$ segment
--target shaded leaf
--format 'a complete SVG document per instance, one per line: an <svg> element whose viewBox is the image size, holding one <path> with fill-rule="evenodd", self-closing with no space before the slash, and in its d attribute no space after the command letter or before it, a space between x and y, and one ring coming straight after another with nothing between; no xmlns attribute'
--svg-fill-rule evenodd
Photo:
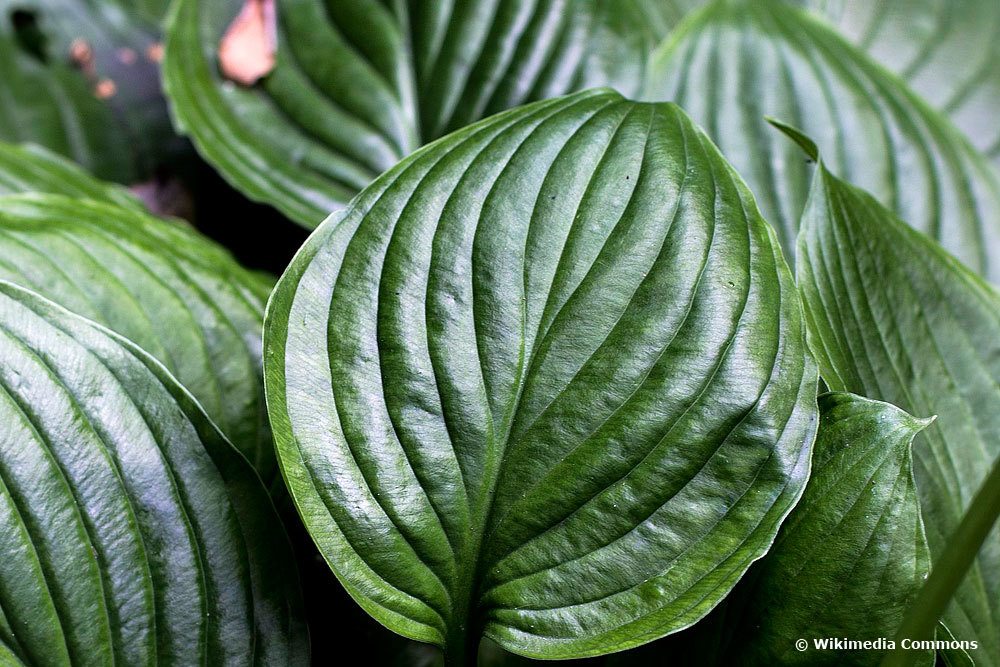
<svg viewBox="0 0 1000 667"><path fill-rule="evenodd" d="M91 85L70 67L62 63L42 64L20 50L13 38L0 32L0 95L3 99L0 109L0 139L12 142L31 142L41 144L75 161L104 178L125 183L132 179L135 169L126 134L111 110L95 96Z"/></svg>
<svg viewBox="0 0 1000 667"><path fill-rule="evenodd" d="M259 478L163 367L130 342L19 287L0 281L0 551L4 563L0 571L0 639L6 664L65 665L307 664L308 648L291 549Z"/></svg>
<svg viewBox="0 0 1000 667"><path fill-rule="evenodd" d="M757 213L752 197L706 137L672 104L634 104L611 92L592 91L516 109L457 132L417 153L379 179L315 232L284 275L271 299L265 326L268 404L284 477L306 526L349 593L375 618L404 636L445 645L452 661L472 653L482 630L506 649L533 657L562 658L618 651L686 627L707 613L766 550L805 483L816 419L816 372L805 350L798 298L773 232Z"/></svg>
<svg viewBox="0 0 1000 667"><path fill-rule="evenodd" d="M147 177L158 163L184 148L172 129L159 83L157 15L166 7L162 0L139 2L125 0L0 0L0 141L36 143L68 157L101 178L129 184Z"/></svg>
<svg viewBox="0 0 1000 667"><path fill-rule="evenodd" d="M866 642L893 638L907 608L926 578L930 562L912 470L911 441L932 420L918 420L892 405L838 392L820 396L820 425L814 450L812 473L802 499L785 522L770 552L751 573L748 584L740 589L741 618L729 619L739 636L730 648L730 659L746 665L830 665L836 667L878 665L885 652L877 650L816 649L815 639L844 638ZM933 664L933 652L927 652L920 664ZM799 638L809 642L805 652L795 646Z"/></svg>
<svg viewBox="0 0 1000 667"><path fill-rule="evenodd" d="M163 363L192 392L213 419L269 482L275 473L273 448L265 411L261 373L261 333L264 307L270 282L241 268L226 251L192 230L138 212L96 202L75 200L53 195L16 195L0 198L0 277L30 288L81 315L94 320L129 338Z"/></svg>
<svg viewBox="0 0 1000 667"><path fill-rule="evenodd" d="M960 648L954 650L941 652L940 656L947 667L975 667L975 663L966 651ZM936 639L953 642L958 641L943 622L939 622L936 631Z"/></svg>
<svg viewBox="0 0 1000 667"><path fill-rule="evenodd" d="M0 195L34 192L57 194L75 198L93 199L140 211L144 210L142 204L124 188L95 179L77 165L42 147L30 144L18 146L0 142Z"/></svg>
<svg viewBox="0 0 1000 667"><path fill-rule="evenodd" d="M254 89L246 90L226 80L217 67L219 40L242 6L241 0L183 0L176 3L169 19L165 82L179 128L191 136L200 152L228 179L250 197L272 204L300 224L313 228L382 172L421 145L481 118L522 103L601 85L613 85L628 95L637 92L645 74L645 64L666 18L651 20L657 0L547 0L477 0L459 3L424 0L331 2L316 0L287 0L277 3L278 48L274 70Z"/></svg>
<svg viewBox="0 0 1000 667"><path fill-rule="evenodd" d="M914 468L931 555L938 556L1000 451L1000 294L922 234L913 230L866 193L834 177L821 164L804 214L799 245L798 280L804 299L811 340L825 380L832 390L848 391L891 402L913 414L938 415L938 419L916 438ZM994 531L943 620L958 640L978 640L980 648L969 653L978 666L1000 665L1000 530Z"/></svg>
<svg viewBox="0 0 1000 667"><path fill-rule="evenodd" d="M775 224L786 250L791 251L808 191L812 167L799 150L767 125L766 115L800 128L815 141L832 171L870 191L911 225L940 241L950 252L993 281L1000 280L1000 184L992 167L950 122L857 48L842 38L825 22L798 8L779 1L717 0L688 19L657 56L648 93L655 98L676 101L702 125L749 184L766 218Z"/></svg>

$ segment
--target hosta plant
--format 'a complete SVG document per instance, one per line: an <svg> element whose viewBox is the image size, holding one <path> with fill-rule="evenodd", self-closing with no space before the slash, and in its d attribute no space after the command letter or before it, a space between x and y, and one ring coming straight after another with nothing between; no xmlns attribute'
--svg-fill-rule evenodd
<svg viewBox="0 0 1000 667"><path fill-rule="evenodd" d="M292 554L274 509L258 477L186 391L158 362L127 340L22 288L0 281L0 467L3 493L0 497L0 585L4 612L0 632L0 654L4 664L47 665L84 664L305 664L308 653L296 573L286 566Z"/></svg>
<svg viewBox="0 0 1000 667"><path fill-rule="evenodd" d="M520 108L467 128L417 153L364 190L350 206L324 223L292 263L271 299L264 338L268 401L282 470L304 522L340 579L362 606L393 630L443 646L450 664L464 664L483 632L513 652L543 658L579 657L628 648L693 624L727 594L749 565L769 549L778 526L803 491L816 425L816 369L808 353L797 292L773 231L764 222L744 185L701 131L675 105L630 103L614 93L590 92Z"/></svg>

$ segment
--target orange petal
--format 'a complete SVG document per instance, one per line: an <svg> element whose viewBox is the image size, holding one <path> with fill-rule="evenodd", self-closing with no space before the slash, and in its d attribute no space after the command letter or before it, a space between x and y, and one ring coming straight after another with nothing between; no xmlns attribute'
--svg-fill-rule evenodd
<svg viewBox="0 0 1000 667"><path fill-rule="evenodd" d="M276 36L276 21L274 0L246 0L240 12L230 25L222 38L219 48L219 62L221 71L225 77L245 86L251 86L271 71L275 64Z"/></svg>

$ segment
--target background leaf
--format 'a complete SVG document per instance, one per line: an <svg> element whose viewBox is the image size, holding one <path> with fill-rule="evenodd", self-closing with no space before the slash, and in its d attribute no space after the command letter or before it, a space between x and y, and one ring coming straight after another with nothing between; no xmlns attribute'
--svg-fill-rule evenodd
<svg viewBox="0 0 1000 667"><path fill-rule="evenodd" d="M159 61L162 56L158 23L166 4L163 0L137 2L126 0L0 0L0 141L37 143L76 161L98 177L129 184L149 177L157 165L183 149L184 144L174 135L160 88Z"/></svg>
<svg viewBox="0 0 1000 667"><path fill-rule="evenodd" d="M910 228L866 193L835 178L824 167L818 170L801 230L798 273L812 343L824 379L831 389L858 393L894 403L913 414L938 415L938 420L918 436L915 445L915 473L931 554L938 555L1000 451L1000 294L924 236ZM978 640L980 648L969 653L979 666L1000 665L1000 531L995 529L943 620L957 639Z"/></svg>
<svg viewBox="0 0 1000 667"><path fill-rule="evenodd" d="M994 118L1000 95L1000 70L995 66L1000 58L1000 4L992 0L786 0L758 0L758 4L778 2L806 7L833 25L839 34L865 51L880 65L899 75L918 94L936 108L947 114L977 149L990 157L994 164L1000 165L1000 126ZM688 14L708 4L711 0L663 0L650 5L650 23L664 36Z"/></svg>
<svg viewBox="0 0 1000 667"><path fill-rule="evenodd" d="M0 107L0 139L13 142L37 142L70 158L105 178L125 182L132 180L135 173L126 136L110 109L95 97L90 84L64 63L41 63L22 51L13 37L0 32L0 92L4 99Z"/></svg>
<svg viewBox="0 0 1000 667"><path fill-rule="evenodd" d="M707 0L648 0L637 4L646 13L649 24L657 36L661 39L669 35L672 30L683 20L688 13L705 5Z"/></svg>
<svg viewBox="0 0 1000 667"><path fill-rule="evenodd" d="M653 98L676 101L700 122L751 187L766 218L774 223L786 249L791 250L808 191L811 169L797 148L768 126L763 117L772 116L800 128L814 138L832 171L868 190L910 224L941 242L950 252L993 281L1000 280L1000 187L994 169L944 116L932 109L897 79L833 31L827 23L798 8L779 1L718 0L690 16L657 56L648 93Z"/></svg>
<svg viewBox="0 0 1000 667"><path fill-rule="evenodd" d="M624 649L691 625L726 594L753 561L764 553L804 485L815 426L816 374L804 347L798 299L772 230L761 219L748 192L706 137L674 105L633 104L610 92L593 91L519 108L448 136L388 172L312 235L271 296L265 331L268 403L283 473L305 524L348 591L378 620L407 637L447 645L458 661L464 634L476 645L480 628L507 649L535 657L566 658Z"/></svg>
<svg viewBox="0 0 1000 667"><path fill-rule="evenodd" d="M15 195L0 198L0 277L36 291L83 316L105 325L146 349L180 379L268 482L275 474L274 454L264 404L261 371L261 335L264 304L269 293L270 280L245 271L221 248L190 229L131 210L105 204L50 195Z"/></svg>
<svg viewBox="0 0 1000 667"><path fill-rule="evenodd" d="M175 4L169 20L165 82L179 129L190 135L205 158L248 196L272 204L301 224L313 228L381 173L422 144L493 113L527 102L609 83L628 95L637 92L645 74L646 58L656 44L665 19L653 21L655 0L589 0L528 2L523 0L441 2L428 0L328 2L317 0L278 1L278 48L276 69L257 87L248 90L220 77L216 55L221 36L241 7L241 0L182 0Z"/></svg>
<svg viewBox="0 0 1000 667"><path fill-rule="evenodd" d="M0 645L25 665L79 665L308 664L308 648L291 550L264 489L256 475L164 368L129 342L23 289L0 281L0 550L4 564L0 571Z"/></svg>
<svg viewBox="0 0 1000 667"><path fill-rule="evenodd" d="M944 110L979 150L988 154L995 164L1000 165L1000 125L995 118L1000 96L1000 5L994 0L882 0L875 2L864 0L813 0L813 4L822 9L844 35L870 53L879 63L903 76L916 91L938 108Z"/></svg>
<svg viewBox="0 0 1000 667"><path fill-rule="evenodd" d="M738 635L727 660L746 665L877 666L884 655L880 650L815 650L814 638L847 638L860 641L894 637L906 610L927 576L930 561L912 469L911 444L914 436L931 421L916 419L892 405L843 393L832 393L819 396L820 424L814 451L811 477L802 498L780 530L774 546L753 570L738 590L740 617L728 617L729 631ZM933 665L935 652L929 650L919 664ZM810 643L804 652L794 646L798 638Z"/></svg>
<svg viewBox="0 0 1000 667"><path fill-rule="evenodd" d="M29 144L19 146L0 142L0 195L34 192L65 195L69 197L93 199L144 212L142 204L125 189L119 186L101 181L91 176L79 166L40 146Z"/></svg>

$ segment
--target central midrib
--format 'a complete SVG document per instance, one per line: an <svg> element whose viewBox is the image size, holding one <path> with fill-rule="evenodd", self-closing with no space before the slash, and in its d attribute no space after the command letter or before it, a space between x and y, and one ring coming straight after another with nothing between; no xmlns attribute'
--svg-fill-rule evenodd
<svg viewBox="0 0 1000 667"><path fill-rule="evenodd" d="M484 626L482 611L478 605L486 570L491 564L484 557L488 529L492 531L496 526L492 525L496 502L496 489L503 473L506 452L524 394L525 381L536 359L540 341L545 339L559 312L546 320L545 314L550 310L551 291L546 297L529 352L525 354L528 338L525 328L525 314L522 309L522 330L518 376L514 395L502 419L503 433L497 436L495 419L491 430L494 440L487 444L483 478L485 482L470 509L471 539L466 541L456 559L456 563L469 563L470 567L458 567L459 575L456 588L452 596L454 607L449 623L445 652L447 665L474 665ZM619 136L618 132L626 123L627 118L641 105L635 104L623 115L597 163L602 164L605 157ZM595 110L588 120L613 104L622 102L620 97L616 101ZM586 123L584 120L564 143L565 147ZM560 253L553 276L553 282L565 256ZM656 115L650 112L647 140ZM567 230L566 243L572 234L575 223ZM585 200L590 187L589 183L580 201ZM620 222L620 217L609 234L609 238ZM638 176L633 182L633 192L639 181ZM595 263L601 254L599 250L595 257ZM625 206L622 212L623 217L629 206ZM526 230L525 241L529 238Z"/></svg>

